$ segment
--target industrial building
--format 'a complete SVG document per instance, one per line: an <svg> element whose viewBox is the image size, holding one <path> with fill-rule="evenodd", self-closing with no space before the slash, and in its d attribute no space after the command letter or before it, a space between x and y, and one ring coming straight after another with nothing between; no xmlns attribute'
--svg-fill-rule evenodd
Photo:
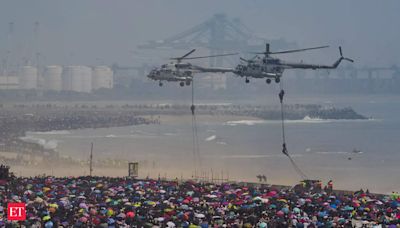
<svg viewBox="0 0 400 228"><path fill-rule="evenodd" d="M113 88L114 83L113 78L114 74L111 68L106 66L96 66L92 67L86 66L72 66L51 65L45 66L41 69L33 66L21 66L13 73L11 73L0 75L0 89L12 89L33 90L54 91L58 92L63 91L70 91L88 93L102 88L109 89Z"/></svg>

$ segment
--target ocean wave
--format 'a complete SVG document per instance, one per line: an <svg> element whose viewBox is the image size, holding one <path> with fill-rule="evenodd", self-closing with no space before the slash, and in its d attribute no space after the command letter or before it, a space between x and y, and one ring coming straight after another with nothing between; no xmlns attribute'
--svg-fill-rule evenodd
<svg viewBox="0 0 400 228"><path fill-rule="evenodd" d="M152 138L156 138L156 136L150 135L133 135L125 134L117 135L113 134L109 134L107 135L72 135L66 136L63 138L76 139L99 139L110 138L110 139L114 138L123 139L121 138L128 139L143 139Z"/></svg>
<svg viewBox="0 0 400 228"><path fill-rule="evenodd" d="M31 143L37 144L43 146L44 149L54 150L55 149L58 147L58 141L56 140L47 140L45 139L32 136L27 136L23 137L20 137L21 140L26 142Z"/></svg>
<svg viewBox="0 0 400 228"><path fill-rule="evenodd" d="M313 153L318 154L323 154L321 155L333 154L348 154L346 155L353 154L363 154L363 152L361 151L357 152L347 151L317 151Z"/></svg>
<svg viewBox="0 0 400 228"><path fill-rule="evenodd" d="M376 121L382 121L378 119L368 118L370 119L330 119L312 118L308 116L306 116L302 119L296 120L285 120L285 123L289 124L306 123L323 123L344 122L357 122ZM225 122L225 125L232 126L243 125L250 126L262 124L280 124L282 120L240 120L236 121L229 121Z"/></svg>
<svg viewBox="0 0 400 228"><path fill-rule="evenodd" d="M71 132L67 130L53 130L53 131L37 132L27 132L28 135L28 133L30 134L45 135L64 135L71 134Z"/></svg>
<svg viewBox="0 0 400 228"><path fill-rule="evenodd" d="M227 120L226 125L232 126L241 125L246 125L251 126L257 124L261 124L269 122L265 120L239 120L237 121L228 121Z"/></svg>
<svg viewBox="0 0 400 228"><path fill-rule="evenodd" d="M342 151L317 151L314 153L319 154L350 154L350 152Z"/></svg>
<svg viewBox="0 0 400 228"><path fill-rule="evenodd" d="M252 159L265 158L282 157L286 157L286 155L282 154L271 154L269 155L231 155L221 156L221 158L234 159ZM289 156L294 157L301 157L304 155L302 154L292 154Z"/></svg>
<svg viewBox="0 0 400 228"><path fill-rule="evenodd" d="M216 139L217 138L216 135L213 135L208 137L204 140L207 141L212 141Z"/></svg>

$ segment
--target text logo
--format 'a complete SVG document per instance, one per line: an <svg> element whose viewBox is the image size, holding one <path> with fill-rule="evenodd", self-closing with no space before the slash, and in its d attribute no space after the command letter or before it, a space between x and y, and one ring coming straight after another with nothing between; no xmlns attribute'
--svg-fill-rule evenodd
<svg viewBox="0 0 400 228"><path fill-rule="evenodd" d="M26 208L24 203L8 203L7 208L7 218L9 221L13 221L18 220L16 221L26 220Z"/></svg>

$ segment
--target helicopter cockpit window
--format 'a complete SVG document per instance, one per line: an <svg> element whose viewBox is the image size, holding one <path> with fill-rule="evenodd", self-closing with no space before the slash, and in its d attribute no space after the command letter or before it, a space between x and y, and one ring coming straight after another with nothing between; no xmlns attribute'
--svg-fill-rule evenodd
<svg viewBox="0 0 400 228"><path fill-rule="evenodd" d="M277 59L272 59L268 62L272 64L278 64L279 62L279 60Z"/></svg>

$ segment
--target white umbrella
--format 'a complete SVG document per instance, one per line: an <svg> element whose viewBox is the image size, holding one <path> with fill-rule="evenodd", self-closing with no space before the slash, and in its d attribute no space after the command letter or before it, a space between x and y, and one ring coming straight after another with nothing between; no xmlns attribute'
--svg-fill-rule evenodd
<svg viewBox="0 0 400 228"><path fill-rule="evenodd" d="M175 228L176 227L175 223L172 222L172 221L168 221L170 222L166 222L168 223L166 224L168 228Z"/></svg>
<svg viewBox="0 0 400 228"><path fill-rule="evenodd" d="M195 214L195 217L198 218L202 219L206 217L205 216L204 214Z"/></svg>

